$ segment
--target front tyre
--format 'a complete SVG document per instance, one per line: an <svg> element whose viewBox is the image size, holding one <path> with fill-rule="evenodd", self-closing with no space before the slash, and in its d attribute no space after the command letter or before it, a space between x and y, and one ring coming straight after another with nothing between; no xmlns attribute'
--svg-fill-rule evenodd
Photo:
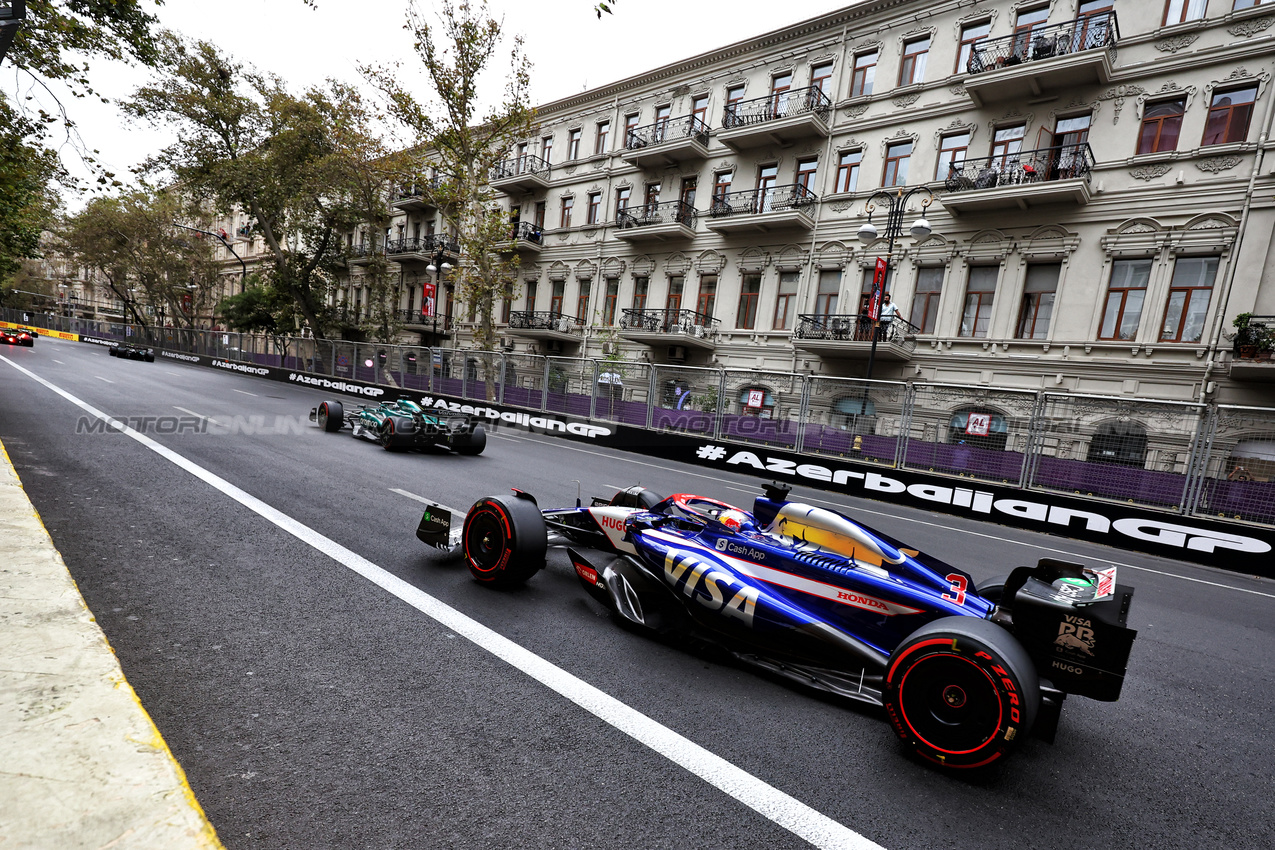
<svg viewBox="0 0 1275 850"><path fill-rule="evenodd" d="M534 501L514 495L481 498L468 512L463 525L462 542L465 558L471 573L479 582L498 588L515 586L526 581L543 567L547 548L547 532L543 517Z"/></svg>
<svg viewBox="0 0 1275 850"><path fill-rule="evenodd" d="M984 766L1010 753L1015 745L1030 732L1040 704L1039 680L1035 668L1025 649L1009 632L992 622L973 617L957 616L942 618L918 629L893 652L887 671L883 698L891 725L902 740L918 755L948 768L974 768Z"/></svg>
<svg viewBox="0 0 1275 850"><path fill-rule="evenodd" d="M335 401L324 401L318 406L317 419L319 425L324 432L334 433L340 431L344 423L344 416L342 403Z"/></svg>

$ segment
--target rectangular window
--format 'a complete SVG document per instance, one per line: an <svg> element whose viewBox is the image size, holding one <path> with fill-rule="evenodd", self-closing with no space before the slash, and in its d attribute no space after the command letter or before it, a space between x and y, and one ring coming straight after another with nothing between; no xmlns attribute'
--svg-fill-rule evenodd
<svg viewBox="0 0 1275 850"><path fill-rule="evenodd" d="M882 185L886 187L906 185L908 166L913 146L911 141L888 144L885 168Z"/></svg>
<svg viewBox="0 0 1275 850"><path fill-rule="evenodd" d="M551 161L553 142L553 136L548 136L541 139L540 158L547 163Z"/></svg>
<svg viewBox="0 0 1275 850"><path fill-rule="evenodd" d="M667 310L671 312L676 311L680 311L683 294L684 284L684 277L680 275L669 276L669 290L666 305Z"/></svg>
<svg viewBox="0 0 1275 850"><path fill-rule="evenodd" d="M873 91L876 64L878 60L878 55L876 51L855 55L850 92L850 97L855 97L871 95Z"/></svg>
<svg viewBox="0 0 1275 850"><path fill-rule="evenodd" d="M644 203L648 210L648 214L653 214L652 208L659 203L660 199L661 183L651 183L646 186Z"/></svg>
<svg viewBox="0 0 1275 850"><path fill-rule="evenodd" d="M579 159L580 153L580 146L582 134L582 129L574 129L569 132L567 158L568 161Z"/></svg>
<svg viewBox="0 0 1275 850"><path fill-rule="evenodd" d="M1047 5L1035 9L1020 11L1017 16L1013 32L1013 56L1020 60L1025 60L1031 56L1032 36L1033 31L1042 28L1046 25L1049 13L1049 6Z"/></svg>
<svg viewBox="0 0 1275 850"><path fill-rule="evenodd" d="M591 279L582 279L578 281L578 292L576 314L578 323L585 325L590 324L589 319L589 306L591 291Z"/></svg>
<svg viewBox="0 0 1275 850"><path fill-rule="evenodd" d="M975 45L986 40L990 32L990 20L981 23L969 24L962 27L955 73L960 74L966 73L971 70L971 60Z"/></svg>
<svg viewBox="0 0 1275 850"><path fill-rule="evenodd" d="M1217 257L1179 257L1176 262L1160 338L1162 342L1196 343L1201 339L1219 261Z"/></svg>
<svg viewBox="0 0 1275 850"><path fill-rule="evenodd" d="M945 269L942 267L922 267L918 269L915 294L912 303L910 322L920 329L921 334L934 334L942 285Z"/></svg>
<svg viewBox="0 0 1275 850"><path fill-rule="evenodd" d="M1015 337L1022 339L1047 339L1061 267L1059 263L1028 265L1023 298Z"/></svg>
<svg viewBox="0 0 1275 850"><path fill-rule="evenodd" d="M571 227L572 212L574 204L574 197L567 197L562 199L560 219L560 228L567 228Z"/></svg>
<svg viewBox="0 0 1275 850"><path fill-rule="evenodd" d="M936 180L947 180L955 165L957 170L961 169L967 156L970 139L970 132L961 132L942 136L940 140L940 147L936 172Z"/></svg>
<svg viewBox="0 0 1275 850"><path fill-rule="evenodd" d="M537 228L542 229L545 227L547 204L545 201L538 201L535 206L535 224Z"/></svg>
<svg viewBox="0 0 1275 850"><path fill-rule="evenodd" d="M502 301L500 322L507 325L510 320L510 316L512 305L512 299L509 297L505 297ZM409 303L409 311L410 309L410 301Z"/></svg>
<svg viewBox="0 0 1275 850"><path fill-rule="evenodd" d="M628 209L631 193L631 187L619 187L616 192L616 215L618 219L620 214Z"/></svg>
<svg viewBox="0 0 1275 850"><path fill-rule="evenodd" d="M633 131L637 128L640 117L639 113L625 115L625 121L624 126L625 130L624 143L626 147L631 147L639 142L632 135Z"/></svg>
<svg viewBox="0 0 1275 850"><path fill-rule="evenodd" d="M644 310L646 305L648 295L649 283L649 278L645 276L635 276L634 281L634 291L632 303L632 308L639 311Z"/></svg>
<svg viewBox="0 0 1275 850"><path fill-rule="evenodd" d="M1164 26L1200 19L1204 17L1207 5L1207 0L1168 0L1166 7L1164 19Z"/></svg>
<svg viewBox="0 0 1275 850"><path fill-rule="evenodd" d="M707 124L707 116L709 99L709 95L700 95L694 97L692 100L691 114L693 118L703 123Z"/></svg>
<svg viewBox="0 0 1275 850"><path fill-rule="evenodd" d="M661 142L665 140L671 114L671 105L656 106L655 115L655 119L652 136L652 141L657 142Z"/></svg>
<svg viewBox="0 0 1275 850"><path fill-rule="evenodd" d="M976 266L970 268L965 297L959 336L982 338L987 336L999 270L999 266Z"/></svg>
<svg viewBox="0 0 1275 850"><path fill-rule="evenodd" d="M1146 291L1152 267L1152 259L1136 259L1132 260L1116 260L1113 264L1111 279L1099 333L1099 339L1122 340L1134 340L1137 335Z"/></svg>
<svg viewBox="0 0 1275 850"><path fill-rule="evenodd" d="M927 56L930 45L930 37L925 37L907 42L904 46L903 57L900 70L899 85L904 86L923 82Z"/></svg>
<svg viewBox="0 0 1275 850"><path fill-rule="evenodd" d="M862 155L862 150L844 151L839 154L835 190L839 193L846 193L856 191Z"/></svg>
<svg viewBox="0 0 1275 850"><path fill-rule="evenodd" d="M733 176L733 172L727 171L714 174L714 185L712 199L713 202L720 205L725 203L724 196L730 192Z"/></svg>
<svg viewBox="0 0 1275 850"><path fill-rule="evenodd" d="M755 328L757 307L761 282L761 274L747 274L743 276L739 302L737 310L736 325L737 329L746 329L750 330Z"/></svg>
<svg viewBox="0 0 1275 850"><path fill-rule="evenodd" d="M999 171L1010 170L1017 165L1026 129L1024 124L998 128L994 132L991 169Z"/></svg>
<svg viewBox="0 0 1275 850"><path fill-rule="evenodd" d="M565 290L565 280L552 281L550 312L559 317L562 312Z"/></svg>
<svg viewBox="0 0 1275 850"><path fill-rule="evenodd" d="M799 160L796 167L796 184L802 187L808 192L814 192L818 161L814 158Z"/></svg>
<svg viewBox="0 0 1275 850"><path fill-rule="evenodd" d="M799 278L798 272L781 272L779 278L779 286L775 313L772 328L776 330L788 330L795 316L794 308Z"/></svg>
<svg viewBox="0 0 1275 850"><path fill-rule="evenodd" d="M608 152L609 137L610 125L610 121L603 121L596 124L595 155L604 154Z"/></svg>
<svg viewBox="0 0 1275 850"><path fill-rule="evenodd" d="M586 223L591 225L600 223L601 192L588 193L587 204L587 208Z"/></svg>
<svg viewBox="0 0 1275 850"><path fill-rule="evenodd" d="M615 320L618 297L619 283L619 278L606 278L606 285L602 321L605 326L610 327L615 325Z"/></svg>
<svg viewBox="0 0 1275 850"><path fill-rule="evenodd" d="M701 324L709 325L709 320L713 317L718 279L716 274L701 275L696 311L699 315L697 321Z"/></svg>
<svg viewBox="0 0 1275 850"><path fill-rule="evenodd" d="M1253 86L1214 94L1208 113L1202 146L1246 141L1257 89Z"/></svg>
<svg viewBox="0 0 1275 850"><path fill-rule="evenodd" d="M1272 2L1274 0L1235 0L1233 8L1235 10L1250 8L1261 5L1268 2Z"/></svg>
<svg viewBox="0 0 1275 850"><path fill-rule="evenodd" d="M839 295L841 280L841 269L826 270L820 270L814 311L816 315L823 317L833 316L837 313Z"/></svg>
<svg viewBox="0 0 1275 850"><path fill-rule="evenodd" d="M533 280L525 282L525 310L528 312L535 312L537 282Z"/></svg>
<svg viewBox="0 0 1275 850"><path fill-rule="evenodd" d="M832 94L831 90L833 70L833 64L829 62L818 65L812 68L811 73L811 86L817 89L831 100Z"/></svg>
<svg viewBox="0 0 1275 850"><path fill-rule="evenodd" d="M1175 99L1148 103L1145 108L1138 142L1137 153L1142 154L1176 150L1185 109L1185 98Z"/></svg>
<svg viewBox="0 0 1275 850"><path fill-rule="evenodd" d="M756 212L769 212L773 203L775 186L777 182L778 165L773 165L759 166L758 173L756 196Z"/></svg>
<svg viewBox="0 0 1275 850"><path fill-rule="evenodd" d="M737 85L726 88L726 98L725 113L728 119L724 122L728 126L732 126L732 120L735 114L735 108L738 103L743 100L745 89L744 85Z"/></svg>

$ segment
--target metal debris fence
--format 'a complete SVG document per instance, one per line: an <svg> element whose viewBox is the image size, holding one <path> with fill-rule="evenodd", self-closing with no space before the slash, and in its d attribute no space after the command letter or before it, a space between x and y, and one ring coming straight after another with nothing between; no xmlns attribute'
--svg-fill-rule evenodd
<svg viewBox="0 0 1275 850"><path fill-rule="evenodd" d="M146 328L114 322L2 310L3 320L47 329L159 346L168 350L251 363L649 429L695 435L760 449L771 448L892 468L910 469L1034 490L1045 490L1136 504L1182 514L1275 525L1275 408L1068 394L979 386L844 379L785 372L661 365L611 358L587 359L171 328Z"/></svg>

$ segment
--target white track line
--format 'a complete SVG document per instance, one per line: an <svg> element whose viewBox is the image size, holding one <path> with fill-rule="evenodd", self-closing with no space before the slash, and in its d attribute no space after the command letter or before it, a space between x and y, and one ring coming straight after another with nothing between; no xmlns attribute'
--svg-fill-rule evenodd
<svg viewBox="0 0 1275 850"><path fill-rule="evenodd" d="M237 389L232 389L232 391L243 394L256 397L258 394L250 392Z"/></svg>
<svg viewBox="0 0 1275 850"><path fill-rule="evenodd" d="M882 850L882 847L535 654L285 514L197 464L118 421L1 355L4 362L227 496L313 548L321 552L539 682L811 844L829 850Z"/></svg>
<svg viewBox="0 0 1275 850"><path fill-rule="evenodd" d="M866 508L855 508L853 512L885 517L939 529L1018 545L1069 556L1073 559L1083 559L1086 557L1073 551L1031 542L1011 539L1003 535L973 531L939 523ZM1112 565L1200 584L1275 599L1275 593L1264 592L1139 565L1110 561ZM661 470L668 472L668 467L662 464L620 457L571 445L566 441L558 440L559 448ZM696 477L715 482L735 491L753 494L758 490L741 488L736 481L712 475L681 470L678 475ZM815 497L808 500L823 503L844 511L844 504ZM525 441L540 443L546 441L521 438ZM1258 581L1266 581L1255 576Z"/></svg>
<svg viewBox="0 0 1275 850"><path fill-rule="evenodd" d="M62 361L58 360L55 358L51 358L54 362L59 364L60 365L64 365L66 364Z"/></svg>
<svg viewBox="0 0 1275 850"><path fill-rule="evenodd" d="M220 424L214 419L183 407L174 405L173 408L182 412L206 421L216 425Z"/></svg>
<svg viewBox="0 0 1275 850"><path fill-rule="evenodd" d="M109 384L114 384L115 382L100 376L93 376L99 380Z"/></svg>

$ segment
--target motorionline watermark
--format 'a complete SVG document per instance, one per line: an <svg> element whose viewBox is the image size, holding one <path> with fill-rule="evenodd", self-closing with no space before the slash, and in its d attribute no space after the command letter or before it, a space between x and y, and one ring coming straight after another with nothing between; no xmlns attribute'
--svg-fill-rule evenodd
<svg viewBox="0 0 1275 850"><path fill-rule="evenodd" d="M172 435L195 434L204 435L281 436L302 434L309 426L308 420L302 417L279 415L268 417L264 415L236 416L219 420L197 415L138 415L106 419L82 415L76 422L75 434L102 434L117 433L126 428L143 434Z"/></svg>

